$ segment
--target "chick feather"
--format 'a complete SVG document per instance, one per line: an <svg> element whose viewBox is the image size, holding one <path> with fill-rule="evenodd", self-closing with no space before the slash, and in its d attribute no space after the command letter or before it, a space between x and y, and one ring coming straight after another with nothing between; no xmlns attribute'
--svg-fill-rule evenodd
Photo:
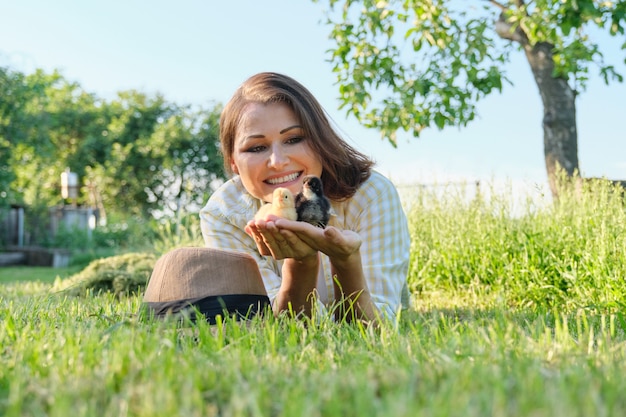
<svg viewBox="0 0 626 417"><path fill-rule="evenodd" d="M303 188L301 192L296 195L295 200L296 210L299 221L303 221L314 225L318 227L325 228L329 221L331 210L331 205L329 199L324 195L322 182L319 177L312 175L304 176L303 183Z"/></svg>
<svg viewBox="0 0 626 417"><path fill-rule="evenodd" d="M297 220L297 215L295 207L295 200L291 191L286 188L279 187L273 191L272 202L262 205L253 218L256 220L267 220L268 215L272 215L291 220Z"/></svg>

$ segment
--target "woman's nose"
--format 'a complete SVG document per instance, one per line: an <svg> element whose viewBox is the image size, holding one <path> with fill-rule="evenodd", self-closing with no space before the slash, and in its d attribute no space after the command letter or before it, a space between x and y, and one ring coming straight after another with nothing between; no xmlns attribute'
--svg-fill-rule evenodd
<svg viewBox="0 0 626 417"><path fill-rule="evenodd" d="M287 164L289 159L287 154L281 146L272 146L270 157L268 162L270 167L276 168L280 168Z"/></svg>

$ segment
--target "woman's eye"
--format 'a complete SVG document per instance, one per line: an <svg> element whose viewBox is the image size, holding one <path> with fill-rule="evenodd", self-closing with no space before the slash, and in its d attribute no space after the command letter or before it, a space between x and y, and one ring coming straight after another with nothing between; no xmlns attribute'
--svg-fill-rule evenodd
<svg viewBox="0 0 626 417"><path fill-rule="evenodd" d="M299 143L304 140L304 137L298 136L296 137L292 137L288 139L286 143L291 144L295 144Z"/></svg>
<svg viewBox="0 0 626 417"><path fill-rule="evenodd" d="M255 146L253 146L251 147L246 149L245 152L255 153L262 152L264 149L265 151L265 146L259 145Z"/></svg>

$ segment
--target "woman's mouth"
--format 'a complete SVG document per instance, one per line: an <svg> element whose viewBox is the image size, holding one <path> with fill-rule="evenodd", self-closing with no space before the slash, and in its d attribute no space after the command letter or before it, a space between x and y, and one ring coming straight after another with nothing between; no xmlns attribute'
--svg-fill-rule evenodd
<svg viewBox="0 0 626 417"><path fill-rule="evenodd" d="M302 175L302 171L298 172L297 172L279 177L271 178L264 181L265 182L271 185L279 185L291 182L295 180L301 176Z"/></svg>

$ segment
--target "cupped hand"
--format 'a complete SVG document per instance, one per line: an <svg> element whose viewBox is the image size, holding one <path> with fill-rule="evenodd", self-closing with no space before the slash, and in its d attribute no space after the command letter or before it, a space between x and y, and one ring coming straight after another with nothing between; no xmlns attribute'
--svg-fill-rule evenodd
<svg viewBox="0 0 626 417"><path fill-rule="evenodd" d="M263 220L251 220L245 227L246 232L254 238L260 253L265 256L271 256L278 260L288 258L293 258L297 260L301 260L316 255L317 251L288 230L280 227L276 223L279 219L273 216Z"/></svg>
<svg viewBox="0 0 626 417"><path fill-rule="evenodd" d="M265 256L272 256L276 259L292 258L301 259L314 255L319 251L333 259L340 260L346 259L358 251L361 245L361 238L357 233L349 230L342 230L332 226L328 226L324 229L316 227L305 222L299 222L275 217L271 217L266 220L252 220L247 224L245 229L254 239L261 254Z"/></svg>

